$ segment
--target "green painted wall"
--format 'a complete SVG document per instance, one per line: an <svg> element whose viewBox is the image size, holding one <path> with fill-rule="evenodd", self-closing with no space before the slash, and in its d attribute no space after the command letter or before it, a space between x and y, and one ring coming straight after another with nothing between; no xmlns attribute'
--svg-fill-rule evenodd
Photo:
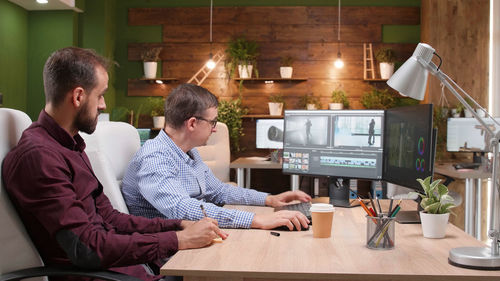
<svg viewBox="0 0 500 281"><path fill-rule="evenodd" d="M40 111L45 105L45 99L43 87L43 67L45 62L52 52L63 47L76 45L77 34L75 34L75 26L76 14L72 11L30 11L28 17L28 51L27 55L29 63L28 66L28 80L27 78L28 88L27 113L34 120L36 120Z"/></svg>
<svg viewBox="0 0 500 281"><path fill-rule="evenodd" d="M0 91L3 95L3 106L26 111L27 107L27 82L28 60L27 56L28 36L28 12L16 5L6 0L0 0Z"/></svg>

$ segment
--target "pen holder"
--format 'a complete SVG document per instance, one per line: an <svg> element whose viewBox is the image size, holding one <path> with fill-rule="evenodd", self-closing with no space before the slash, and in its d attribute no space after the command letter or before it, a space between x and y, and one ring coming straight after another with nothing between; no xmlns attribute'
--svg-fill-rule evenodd
<svg viewBox="0 0 500 281"><path fill-rule="evenodd" d="M394 248L395 236L395 218L384 215L382 217L376 217L366 216L367 224L367 239L366 246L371 249L377 249L386 250Z"/></svg>

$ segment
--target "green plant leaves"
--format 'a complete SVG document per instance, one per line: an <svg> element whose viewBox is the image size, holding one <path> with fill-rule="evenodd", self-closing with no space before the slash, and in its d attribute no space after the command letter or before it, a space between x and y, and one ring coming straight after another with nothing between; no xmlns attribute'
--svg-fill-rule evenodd
<svg viewBox="0 0 500 281"><path fill-rule="evenodd" d="M449 194L448 188L444 185L440 184L441 180L436 180L432 182L430 176L423 180L421 179L416 179L420 184L424 190L425 194L418 194L422 199L420 205L424 210L424 212L435 214L441 214L450 212L449 209L455 207L454 200Z"/></svg>
<svg viewBox="0 0 500 281"><path fill-rule="evenodd" d="M242 107L241 100L241 96L237 99L226 101L220 101L218 108L218 121L226 124L229 131L229 135L231 143L231 151L240 151L239 141L240 137L244 135L242 125L242 116L248 113L248 109Z"/></svg>

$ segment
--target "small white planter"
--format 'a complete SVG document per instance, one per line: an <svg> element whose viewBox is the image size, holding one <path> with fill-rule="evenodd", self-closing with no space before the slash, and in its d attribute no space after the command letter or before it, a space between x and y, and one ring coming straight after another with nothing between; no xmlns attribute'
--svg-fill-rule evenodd
<svg viewBox="0 0 500 281"><path fill-rule="evenodd" d="M306 109L309 110L316 110L317 109L315 104L306 104Z"/></svg>
<svg viewBox="0 0 500 281"><path fill-rule="evenodd" d="M342 110L343 108L343 103L329 103L329 109L332 110Z"/></svg>
<svg viewBox="0 0 500 281"><path fill-rule="evenodd" d="M464 109L464 116L467 118L472 118L473 116L473 115L470 110L466 109Z"/></svg>
<svg viewBox="0 0 500 281"><path fill-rule="evenodd" d="M445 238L446 230L449 218L449 213L441 214L431 214L425 213L421 211L420 216L423 234L424 238Z"/></svg>
<svg viewBox="0 0 500 281"><path fill-rule="evenodd" d="M240 79L241 78L251 78L252 75L253 65L245 65L247 66L242 65L238 65L238 70Z"/></svg>
<svg viewBox="0 0 500 281"><path fill-rule="evenodd" d="M281 116L282 114L283 107L283 103L278 103L270 102L268 103L270 115L275 116Z"/></svg>
<svg viewBox="0 0 500 281"><path fill-rule="evenodd" d="M458 113L457 109L453 108L452 110L451 108L451 114L453 118L458 118L460 117L460 113Z"/></svg>
<svg viewBox="0 0 500 281"><path fill-rule="evenodd" d="M153 119L153 127L156 128L164 128L165 122L165 117L163 116L154 116Z"/></svg>
<svg viewBox="0 0 500 281"><path fill-rule="evenodd" d="M281 78L285 78L288 79L292 77L293 69L293 67L280 67L280 74Z"/></svg>
<svg viewBox="0 0 500 281"><path fill-rule="evenodd" d="M152 79L156 78L157 68L157 62L143 62L144 70L144 74L145 78Z"/></svg>
<svg viewBox="0 0 500 281"><path fill-rule="evenodd" d="M379 64L381 76L382 79L389 79L392 75L394 71L394 63L388 63L384 62Z"/></svg>

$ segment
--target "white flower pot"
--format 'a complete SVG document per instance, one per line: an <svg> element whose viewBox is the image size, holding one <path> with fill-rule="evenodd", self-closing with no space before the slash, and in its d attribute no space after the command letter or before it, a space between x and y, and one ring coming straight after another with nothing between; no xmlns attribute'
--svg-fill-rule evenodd
<svg viewBox="0 0 500 281"><path fill-rule="evenodd" d="M293 71L293 67L280 67L280 74L281 78L291 78L292 76Z"/></svg>
<svg viewBox="0 0 500 281"><path fill-rule="evenodd" d="M283 103L268 102L270 103L268 103L270 115L277 116L278 116L282 115L283 105Z"/></svg>
<svg viewBox="0 0 500 281"><path fill-rule="evenodd" d="M247 66L242 65L238 65L238 70L240 79L241 78L251 78L252 75L253 65L245 65Z"/></svg>
<svg viewBox="0 0 500 281"><path fill-rule="evenodd" d="M425 213L421 211L420 216L423 234L424 238L445 238L446 230L449 218L449 213L441 214L433 214Z"/></svg>
<svg viewBox="0 0 500 281"><path fill-rule="evenodd" d="M394 63L388 63L384 62L379 64L381 76L382 79L389 79L392 75L394 71Z"/></svg>
<svg viewBox="0 0 500 281"><path fill-rule="evenodd" d="M316 110L317 109L315 104L307 104L306 107L307 110Z"/></svg>
<svg viewBox="0 0 500 281"><path fill-rule="evenodd" d="M453 108L452 110L451 108L451 113L453 118L458 118L460 117L460 113L458 113L457 109Z"/></svg>
<svg viewBox="0 0 500 281"><path fill-rule="evenodd" d="M153 119L153 127L156 128L164 128L165 122L165 117L163 116L154 116Z"/></svg>
<svg viewBox="0 0 500 281"><path fill-rule="evenodd" d="M466 109L464 109L464 116L467 118L472 118L473 116L473 115L470 110Z"/></svg>
<svg viewBox="0 0 500 281"><path fill-rule="evenodd" d="M144 74L145 78L152 79L156 78L157 68L157 62L143 62L144 70Z"/></svg>
<svg viewBox="0 0 500 281"><path fill-rule="evenodd" d="M342 110L343 108L343 103L329 103L329 109L332 110Z"/></svg>

